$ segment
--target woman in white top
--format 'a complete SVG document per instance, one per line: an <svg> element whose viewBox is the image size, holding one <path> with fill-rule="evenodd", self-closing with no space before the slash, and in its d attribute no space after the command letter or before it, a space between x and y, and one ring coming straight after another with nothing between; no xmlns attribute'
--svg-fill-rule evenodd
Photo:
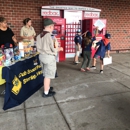
<svg viewBox="0 0 130 130"><path fill-rule="evenodd" d="M32 25L31 19L29 18L27 18L23 20L23 22L24 26L21 28L20 35L24 41L30 41L31 42L31 46L34 46L34 38L36 35L34 28L30 25Z"/></svg>

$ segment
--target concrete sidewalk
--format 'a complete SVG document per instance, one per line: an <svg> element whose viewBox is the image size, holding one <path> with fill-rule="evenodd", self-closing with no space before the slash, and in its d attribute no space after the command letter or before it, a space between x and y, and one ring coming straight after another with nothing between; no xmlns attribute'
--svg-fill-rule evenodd
<svg viewBox="0 0 130 130"><path fill-rule="evenodd" d="M119 54L112 54L113 58L113 65L105 66L104 70L104 74L99 74L99 61L97 64L97 70L86 72L79 72L81 64L77 65L72 65L72 59L68 59L64 62L58 63L58 73L59 77L52 81L51 85L52 85L57 93L54 97L46 98L42 98L42 94L43 90L42 89L37 92L29 98L26 102L19 106L14 108L7 111L2 111L3 103L3 98L0 98L0 130L130 130L130 53L123 53Z"/></svg>

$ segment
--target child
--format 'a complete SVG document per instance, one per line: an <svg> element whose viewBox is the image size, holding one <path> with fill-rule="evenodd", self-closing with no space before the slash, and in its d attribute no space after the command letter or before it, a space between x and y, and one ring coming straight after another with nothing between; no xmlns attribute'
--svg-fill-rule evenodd
<svg viewBox="0 0 130 130"><path fill-rule="evenodd" d="M74 63L76 64L80 63L78 59L78 58L80 54L81 49L82 41L81 29L79 29L78 28L77 33L74 39L75 45L75 52Z"/></svg>
<svg viewBox="0 0 130 130"><path fill-rule="evenodd" d="M87 32L85 38L84 39L84 43L83 56L83 60L81 68L81 71L84 72L87 70L90 70L89 65L90 67L91 57L91 49L93 41L97 40L96 39L96 36L98 31L98 27L97 26L95 35L92 39L92 35L91 32ZM86 63L87 61L87 65Z"/></svg>
<svg viewBox="0 0 130 130"><path fill-rule="evenodd" d="M100 73L103 73L103 66L104 68L103 63L103 59L105 56L106 50L107 52L107 56L110 57L110 50L111 48L109 39L111 38L111 35L107 33L106 35L105 33L105 37L100 41L96 43L96 46L95 48L96 50L97 46L99 46L94 56L93 61L93 67L92 65L91 69L96 69L96 58L100 56Z"/></svg>

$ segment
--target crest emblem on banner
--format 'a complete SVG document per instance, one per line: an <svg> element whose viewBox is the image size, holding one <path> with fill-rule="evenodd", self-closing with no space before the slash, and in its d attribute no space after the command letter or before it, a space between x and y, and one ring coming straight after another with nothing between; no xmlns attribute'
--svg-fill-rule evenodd
<svg viewBox="0 0 130 130"><path fill-rule="evenodd" d="M12 82L14 86L13 86L12 91L15 95L19 95L17 94L19 93L22 86L21 83L22 85L21 81L16 77L18 76L15 76Z"/></svg>

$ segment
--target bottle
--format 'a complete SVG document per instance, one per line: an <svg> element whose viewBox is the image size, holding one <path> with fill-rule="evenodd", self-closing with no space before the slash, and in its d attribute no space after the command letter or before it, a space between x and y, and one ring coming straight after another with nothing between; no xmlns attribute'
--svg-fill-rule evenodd
<svg viewBox="0 0 130 130"><path fill-rule="evenodd" d="M53 39L54 44L54 48L56 48L56 41L57 40Z"/></svg>

